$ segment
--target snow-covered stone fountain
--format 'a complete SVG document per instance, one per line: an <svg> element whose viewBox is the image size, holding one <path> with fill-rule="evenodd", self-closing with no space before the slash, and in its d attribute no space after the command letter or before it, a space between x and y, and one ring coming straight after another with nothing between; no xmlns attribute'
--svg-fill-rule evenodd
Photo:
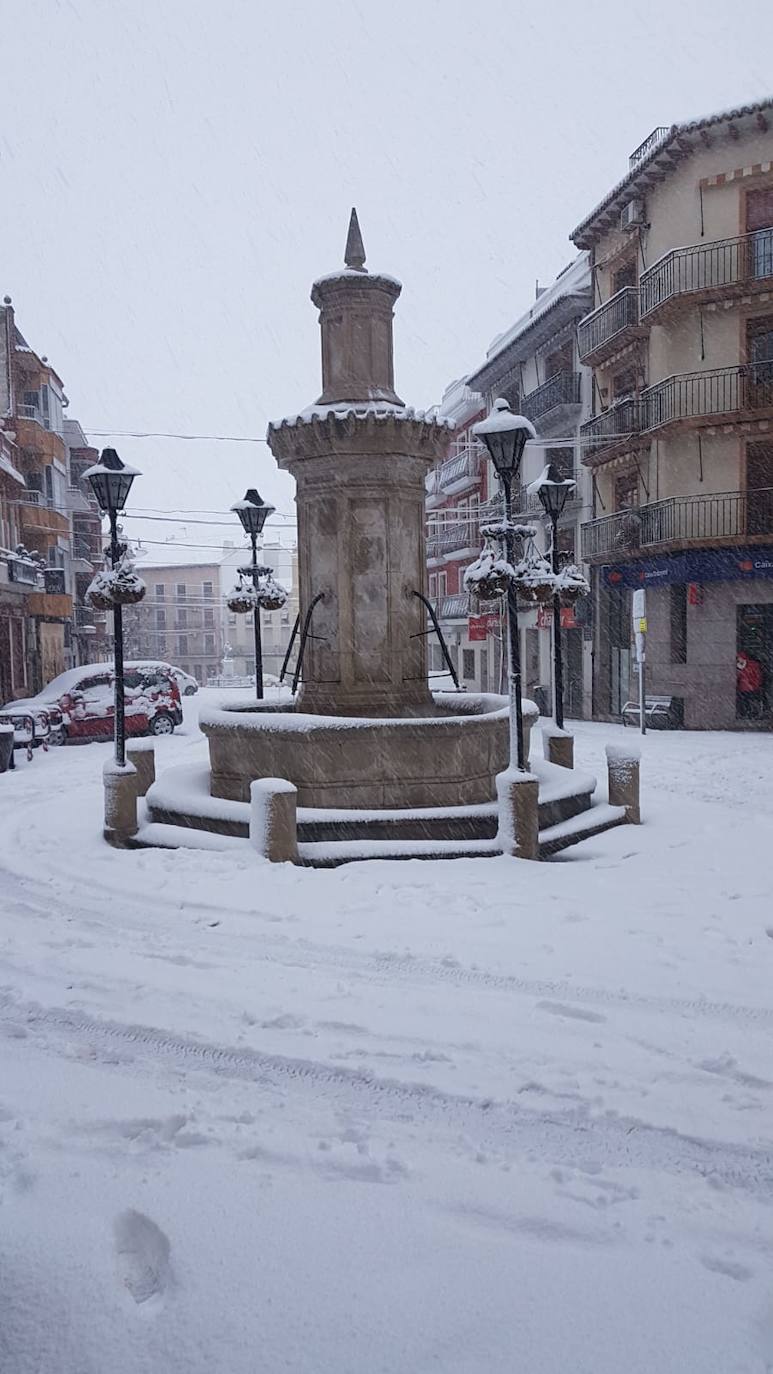
<svg viewBox="0 0 773 1374"><path fill-rule="evenodd" d="M425 479L429 468L447 453L448 422L407 407L394 390L392 313L402 285L391 276L368 272L356 213L352 210L343 269L315 281L310 298L319 310L322 350L322 392L310 407L269 427L267 440L278 465L296 478L303 683L294 701L236 701L201 711L201 727L209 743L209 770L174 769L154 783L147 796L149 819L262 840L271 815L282 833L281 856L326 863L373 854L497 852L496 776L508 765L508 707L503 696L429 691L426 635ZM540 825L546 829L588 808L595 779L540 763ZM538 713L532 702L523 702L526 742Z"/></svg>

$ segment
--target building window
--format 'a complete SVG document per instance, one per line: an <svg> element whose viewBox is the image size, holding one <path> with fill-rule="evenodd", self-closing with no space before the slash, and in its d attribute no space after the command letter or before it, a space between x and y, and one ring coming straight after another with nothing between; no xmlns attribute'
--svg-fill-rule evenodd
<svg viewBox="0 0 773 1374"><path fill-rule="evenodd" d="M437 588L437 575L433 573L429 575L429 592L430 598L434 598L436 596Z"/></svg>
<svg viewBox="0 0 773 1374"><path fill-rule="evenodd" d="M156 622L158 630L164 630L166 625L165 609L158 609L156 612Z"/></svg>
<svg viewBox="0 0 773 1374"><path fill-rule="evenodd" d="M188 640L187 635L182 635L178 637L178 652L181 657L187 655L188 649Z"/></svg>
<svg viewBox="0 0 773 1374"><path fill-rule="evenodd" d="M682 664L687 662L687 588L685 584L670 586L670 660L672 664Z"/></svg>
<svg viewBox="0 0 773 1374"><path fill-rule="evenodd" d="M183 584L176 584L176 594L178 599L185 600L187 592L186 584L182 583Z"/></svg>
<svg viewBox="0 0 773 1374"><path fill-rule="evenodd" d="M204 598L211 599L213 596L213 583L210 581L202 583L202 593Z"/></svg>
<svg viewBox="0 0 773 1374"><path fill-rule="evenodd" d="M447 574L443 572L441 573L437 573L437 594L438 598L446 597L447 591Z"/></svg>
<svg viewBox="0 0 773 1374"><path fill-rule="evenodd" d="M237 617L236 613L229 612L227 618L227 623L229 627L235 627L237 624Z"/></svg>
<svg viewBox="0 0 773 1374"><path fill-rule="evenodd" d="M576 556L576 528L573 524L566 526L559 526L558 531L558 544L559 560L561 564L566 564L575 562Z"/></svg>
<svg viewBox="0 0 773 1374"><path fill-rule="evenodd" d="M215 636L212 634L205 634L205 648L204 650L205 654L211 656L215 654Z"/></svg>
<svg viewBox="0 0 773 1374"><path fill-rule="evenodd" d="M472 680L475 676L475 652L471 649L463 649L462 654L462 675L465 680Z"/></svg>
<svg viewBox="0 0 773 1374"><path fill-rule="evenodd" d="M193 674L197 681L201 683L204 679L203 668L201 664L195 664L194 667L194 674Z"/></svg>
<svg viewBox="0 0 773 1374"><path fill-rule="evenodd" d="M177 627L187 627L187 610L184 608L178 608L177 613Z"/></svg>
<svg viewBox="0 0 773 1374"><path fill-rule="evenodd" d="M214 625L214 609L210 607L206 607L204 611L204 623L207 625Z"/></svg>
<svg viewBox="0 0 773 1374"><path fill-rule="evenodd" d="M165 584L155 584L155 595L157 599L165 599Z"/></svg>
<svg viewBox="0 0 773 1374"><path fill-rule="evenodd" d="M556 480L574 480L575 475L574 468L574 449L570 446L548 450L548 456L553 467Z"/></svg>

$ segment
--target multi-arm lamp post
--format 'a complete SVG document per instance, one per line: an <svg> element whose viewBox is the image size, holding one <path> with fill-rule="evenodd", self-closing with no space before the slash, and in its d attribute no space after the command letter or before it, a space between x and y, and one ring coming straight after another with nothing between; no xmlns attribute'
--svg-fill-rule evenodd
<svg viewBox="0 0 773 1374"><path fill-rule="evenodd" d="M269 516L274 513L275 507L263 502L257 490L253 488L247 490L244 499L234 504L230 509L237 514L244 529L250 538L252 556L250 570L254 589L257 597L261 577L267 575L271 570L258 564L257 559L257 540ZM254 612L254 634L256 691L258 700L262 700L264 695L262 660L261 622L260 618L261 612L260 602L256 600Z"/></svg>
<svg viewBox="0 0 773 1374"><path fill-rule="evenodd" d="M89 481L101 510L108 515L110 528L110 563L115 572L124 550L118 540L117 515L124 509L135 477L141 475L138 470L123 463L114 449L104 448L99 463L87 469L83 476ZM120 603L113 603L114 649L114 734L116 764L125 765L125 712L122 607Z"/></svg>
<svg viewBox="0 0 773 1374"><path fill-rule="evenodd" d="M515 562L515 535L512 520L512 485L517 481L525 445L528 439L537 437L530 420L513 413L507 401L501 398L496 400L488 416L473 427L473 434L484 441L502 487L504 502L504 539L507 562L512 566ZM510 764L517 766L519 771L526 771L523 731L520 646L518 628L517 593L515 584L510 580L507 595L509 657L510 744Z"/></svg>
<svg viewBox="0 0 773 1374"><path fill-rule="evenodd" d="M576 485L572 479L558 479L551 464L546 476L539 485L538 492L543 508L551 523L552 537L551 557L553 574L557 577L559 569L558 523L566 502ZM563 701L563 675L561 625L561 608L558 588L553 593L553 643L554 665L554 714L556 726L562 730L564 724Z"/></svg>

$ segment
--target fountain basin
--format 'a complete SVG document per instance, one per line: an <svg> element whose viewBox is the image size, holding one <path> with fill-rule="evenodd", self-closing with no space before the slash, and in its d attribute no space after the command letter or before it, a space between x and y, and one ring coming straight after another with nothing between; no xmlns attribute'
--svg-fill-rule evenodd
<svg viewBox="0 0 773 1374"><path fill-rule="evenodd" d="M211 796L248 802L250 783L260 777L283 777L298 788L298 805L306 807L396 808L467 805L491 801L495 794L495 776L506 767L509 754L508 699L497 694L433 693L433 714L380 718L313 715L296 711L288 703L236 701L203 710L199 725L209 741ZM534 703L523 701L524 732L527 755L530 731L539 714Z"/></svg>

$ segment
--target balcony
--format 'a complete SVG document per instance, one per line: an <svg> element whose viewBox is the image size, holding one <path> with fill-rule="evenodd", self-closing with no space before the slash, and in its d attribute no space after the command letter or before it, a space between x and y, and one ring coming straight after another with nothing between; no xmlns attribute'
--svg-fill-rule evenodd
<svg viewBox="0 0 773 1374"><path fill-rule="evenodd" d="M646 327L641 327L639 315L639 292L637 287L631 286L622 289L581 321L578 327L578 348L581 361L587 365L596 366L607 360L611 355L646 331Z"/></svg>
<svg viewBox="0 0 773 1374"><path fill-rule="evenodd" d="M770 291L773 284L773 227L738 237L675 249L667 254L640 277L640 319L653 323L670 315L681 306L755 295Z"/></svg>
<svg viewBox="0 0 773 1374"><path fill-rule="evenodd" d="M648 431L678 428L688 428L717 423L745 423L751 420L773 418L773 360L759 363L671 376L644 391L640 398L642 429Z"/></svg>
<svg viewBox="0 0 773 1374"><path fill-rule="evenodd" d="M544 422L550 417L556 419L565 414L567 408L578 407L580 403L581 378L579 373L563 371L552 377L539 387L524 397L521 408L524 415L531 420Z"/></svg>
<svg viewBox="0 0 773 1374"><path fill-rule="evenodd" d="M622 558L642 552L693 544L750 541L769 542L773 540L773 487L764 489L669 498L597 519L581 526L582 558L591 561Z"/></svg>
<svg viewBox="0 0 773 1374"><path fill-rule="evenodd" d="M459 446L451 456L429 473L426 485L427 497L431 506L442 497L457 494L477 486L480 476L481 458L484 452L482 446L474 445Z"/></svg>
<svg viewBox="0 0 773 1374"><path fill-rule="evenodd" d="M429 535L427 541L427 561L440 561L450 556L477 552L480 545L478 514L474 518L445 527Z"/></svg>
<svg viewBox="0 0 773 1374"><path fill-rule="evenodd" d="M581 426L580 431L583 447L583 462L589 465L606 460L637 445L642 424L642 403L640 398L631 396L622 399Z"/></svg>
<svg viewBox="0 0 773 1374"><path fill-rule="evenodd" d="M467 618L470 612L470 605L469 596L465 593L438 598L435 604L436 612L440 621Z"/></svg>
<svg viewBox="0 0 773 1374"><path fill-rule="evenodd" d="M42 533L53 535L69 535L70 525L68 514L55 506L52 500L46 497L40 492L28 488L24 493L23 500L19 508L24 542L34 544L36 537Z"/></svg>

